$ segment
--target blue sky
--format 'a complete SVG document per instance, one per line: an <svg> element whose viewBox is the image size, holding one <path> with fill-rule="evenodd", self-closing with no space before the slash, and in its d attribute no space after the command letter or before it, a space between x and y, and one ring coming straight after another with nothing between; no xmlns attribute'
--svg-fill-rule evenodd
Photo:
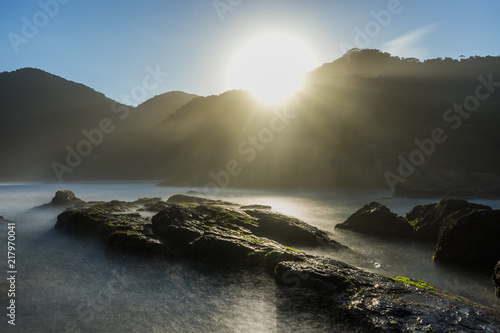
<svg viewBox="0 0 500 333"><path fill-rule="evenodd" d="M496 0L483 1L379 0L346 1L324 0L182 0L176 1L154 0L3 0L0 4L0 71L10 71L25 67L39 68L67 79L87 85L115 100L123 101L122 95L129 94L134 87L141 85L149 69L160 69L165 74L154 88L147 91L146 99L167 91L180 90L201 95L219 94L230 88L226 79L227 68L237 48L254 35L277 30L286 31L306 41L316 55L318 66L340 57L347 46L382 49L395 55L425 59L441 57L500 55L500 2ZM373 13L388 13L390 18L383 15L377 20ZM25 27L26 22L35 26L36 32ZM360 38L358 31L366 35Z"/></svg>

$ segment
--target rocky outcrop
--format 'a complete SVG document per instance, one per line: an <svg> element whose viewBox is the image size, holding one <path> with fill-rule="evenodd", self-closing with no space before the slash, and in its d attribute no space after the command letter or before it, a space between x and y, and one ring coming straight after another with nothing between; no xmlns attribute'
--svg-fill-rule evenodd
<svg viewBox="0 0 500 333"><path fill-rule="evenodd" d="M415 235L417 239L428 242L436 243L444 220L452 213L466 209L492 209L488 206L467 202L466 200L445 198L436 203L424 205L418 205L405 215L406 220L411 224L416 231Z"/></svg>
<svg viewBox="0 0 500 333"><path fill-rule="evenodd" d="M253 228L252 232L258 236L270 238L284 244L292 246L309 247L328 247L336 249L347 249L346 247L333 240L327 233L303 222L297 219L273 212L258 210L244 210L247 214L256 219L258 226L257 228Z"/></svg>
<svg viewBox="0 0 500 333"><path fill-rule="evenodd" d="M106 205L100 203L74 207L60 214L55 229L92 236L106 241L110 249L123 253L170 256L189 258L221 267L259 268L274 276L284 295L294 304L307 304L308 311L327 313L335 323L351 331L372 332L435 331L440 332L465 331L481 331L487 326L491 332L500 330L500 313L474 304L455 295L447 294L422 281L402 277L392 278L368 272L335 260L316 256L291 248L288 243L303 247L321 247L335 252L348 249L331 239L328 234L293 218L264 210L243 210L221 205L202 203L177 204L163 203L166 207L150 220L136 213L116 213L108 209L116 207L116 203ZM365 211L372 210L374 214L387 217L387 223L403 223L377 204L366 206ZM145 200L141 205L154 205L162 200ZM140 204L136 201L131 206Z"/></svg>
<svg viewBox="0 0 500 333"><path fill-rule="evenodd" d="M76 197L76 196L72 191L68 190L61 190L57 191L54 197L51 201L51 205L54 207L61 206L65 207L66 206L71 206L77 204L83 203L83 200L80 199Z"/></svg>
<svg viewBox="0 0 500 333"><path fill-rule="evenodd" d="M347 331L370 332L495 332L500 329L500 312L479 306L456 295L446 293L423 281L401 277L393 278L367 272L335 260L320 258L313 258L302 261L280 262L275 269L277 282L288 287L294 303L312 303L329 310L331 315L336 321L349 323L351 327Z"/></svg>
<svg viewBox="0 0 500 333"><path fill-rule="evenodd" d="M370 203L351 215L345 222L338 224L335 228L351 230L381 238L404 238L436 244L436 249L433 259L438 262L450 263L474 270L480 269L485 270L490 270L500 257L500 245L498 241L500 234L500 210L493 210L488 206L472 203L459 199L444 199L436 203L414 207L404 218L390 211L387 207L375 202Z"/></svg>
<svg viewBox="0 0 500 333"><path fill-rule="evenodd" d="M491 268L495 265L500 257L500 210L484 209L465 209L454 212L443 221L443 225L440 231L434 256L435 261L451 263L469 268L483 270L491 272Z"/></svg>
<svg viewBox="0 0 500 333"><path fill-rule="evenodd" d="M180 244L192 256L208 261L215 261L220 264L225 263L232 265L239 264L246 264L259 262L274 265L285 258L294 258L298 260L298 251L287 246L311 246L329 248L333 250L347 250L347 248L336 242L323 232L298 220L276 213L256 211L243 211L216 205L183 206L173 205L154 216L152 220L153 231L162 241Z"/></svg>
<svg viewBox="0 0 500 333"><path fill-rule="evenodd" d="M497 297L500 297L500 260L496 265L494 269L494 272L492 278L495 289L495 293Z"/></svg>
<svg viewBox="0 0 500 333"><path fill-rule="evenodd" d="M237 205L233 203L220 200L215 200L211 199L185 195L179 194L172 196L168 198L167 202L169 203L186 204L203 204L220 205L235 206Z"/></svg>
<svg viewBox="0 0 500 333"><path fill-rule="evenodd" d="M58 190L55 195L52 199L50 203L35 207L32 209L43 209L52 208L57 209L71 207L71 206L84 204L86 202L77 197L72 191L68 190Z"/></svg>
<svg viewBox="0 0 500 333"><path fill-rule="evenodd" d="M151 234L151 222L137 214L115 214L113 210L105 210L99 204L93 207L83 208L75 208L64 212L59 215L54 229L70 232L76 234L89 236L107 241L110 249L117 249L136 253L163 254L168 251L168 247Z"/></svg>
<svg viewBox="0 0 500 333"><path fill-rule="evenodd" d="M349 217L345 222L338 224L335 228L355 231L361 233L377 237L386 238L409 238L414 237L415 231L409 223L402 217L392 212L385 206L377 202L373 202L364 206Z"/></svg>
<svg viewBox="0 0 500 333"><path fill-rule="evenodd" d="M243 212L217 206L208 206L204 205L183 207L175 204L154 216L152 220L153 231L163 242L175 244L184 250L188 256L203 261L225 266L265 265L273 268L277 262L285 260L301 260L301 252L285 246L271 239L257 236L251 231L259 228L258 222Z"/></svg>
<svg viewBox="0 0 500 333"><path fill-rule="evenodd" d="M160 198L142 199L132 202L124 202L116 200L108 202L88 202L69 209L59 215L55 228L106 240L110 248L141 253L165 254L179 249L186 255L206 261L214 261L220 264L242 265L259 263L276 264L278 260L288 260L297 259L300 252L288 246L319 247L334 250L348 250L348 248L331 239L326 233L303 222L280 214L258 210L243 210L232 208L237 205L223 206L225 202L181 195L176 195L164 202ZM137 213L122 213L134 211L153 211L161 209L150 221Z"/></svg>
<svg viewBox="0 0 500 333"><path fill-rule="evenodd" d="M338 224L335 228L351 230L381 238L400 238L436 244L436 249L432 259L437 263L453 264L467 270L490 272L493 267L500 257L500 210L494 210L488 206L472 203L459 199L444 199L436 203L416 206L404 218L393 213L386 207L375 202L366 205L349 217L345 222ZM497 264L493 278L498 292L498 274L499 269Z"/></svg>
<svg viewBox="0 0 500 333"><path fill-rule="evenodd" d="M138 209L138 211L156 212L160 212L161 210L165 209L170 206L170 204L161 200L154 202L145 204L143 208Z"/></svg>

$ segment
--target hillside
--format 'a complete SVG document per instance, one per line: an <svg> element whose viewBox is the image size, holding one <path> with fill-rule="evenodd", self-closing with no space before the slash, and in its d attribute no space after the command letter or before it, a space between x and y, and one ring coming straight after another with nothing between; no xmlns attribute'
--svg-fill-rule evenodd
<svg viewBox="0 0 500 333"><path fill-rule="evenodd" d="M500 174L500 158L495 154L500 144L500 113L500 91L496 93L496 86L481 87L480 92L488 97L481 100L477 111L469 112L462 108L462 116L454 111L454 105L461 105L470 96L474 96L478 86L491 79L493 83L499 81L500 57L493 57L464 59L460 61L448 59L434 59L422 63L412 59L402 59L374 50L355 51L310 73L308 88L287 104L288 112L294 115L282 130L269 133L269 127L274 115L243 91L236 91L205 99L199 98L186 105L176 118L152 130L152 149L143 151L144 159L153 162L152 172L164 172L167 185L190 184L227 186L254 186L293 187L371 186L387 187L387 174L398 177L402 158L409 162L411 157L418 162L410 176L403 175L405 185L425 187L445 187L462 186L479 181L499 181L498 177L489 173ZM421 165L418 157L423 154L416 142L427 142L435 129L442 129L445 140L432 146ZM239 166L232 175L225 171L230 161L237 161Z"/></svg>
<svg viewBox="0 0 500 333"><path fill-rule="evenodd" d="M165 184L216 187L230 186L324 188L337 186L387 187L388 183L427 188L447 188L500 182L500 158L496 152L500 144L500 57L473 57L466 59L434 59L423 62L413 59L401 59L376 50L352 50L348 54L309 73L307 87L288 101L285 110L275 110L262 104L247 91L229 91L218 96L198 97L180 92L173 92L157 96L135 108L120 105L87 87L32 69L0 74L1 153L3 158L0 173L0 180L18 179L57 180L52 161L67 165L68 145L75 150L85 137L82 130L90 131L104 124L103 140L71 170L59 169L65 180L127 179L165 179ZM110 123L99 124L106 117ZM94 140L101 139L94 131Z"/></svg>
<svg viewBox="0 0 500 333"><path fill-rule="evenodd" d="M67 146L76 151L80 142L89 139L81 132L93 133L103 120L106 129L114 134L100 140L99 135L95 134L95 144L90 147L82 145L80 150L91 152L77 166L78 172L64 173L64 177L75 176L80 179L104 177L93 173L97 169L114 169L113 161L101 158L117 148L117 141L121 149L136 140L140 127L145 131L152 126L151 122L160 122L163 118L160 113L170 114L194 96L178 92L157 96L158 102L147 102L136 108L122 105L106 97L102 94L84 85L69 81L38 69L26 68L15 71L0 73L0 155L2 159L0 165L0 181L27 180L37 181L44 180L57 180L52 165L55 160L63 165L68 153ZM127 119L137 125L132 132L131 126L126 126ZM113 177L114 173L110 172L106 177ZM126 112L129 116L122 121ZM134 116L140 112L142 117Z"/></svg>

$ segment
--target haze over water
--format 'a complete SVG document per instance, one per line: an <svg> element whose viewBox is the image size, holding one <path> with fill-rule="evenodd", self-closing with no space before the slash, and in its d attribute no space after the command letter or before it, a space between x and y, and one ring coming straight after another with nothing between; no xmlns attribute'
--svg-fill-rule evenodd
<svg viewBox="0 0 500 333"><path fill-rule="evenodd" d="M142 183L13 185L0 185L0 214L16 223L17 238L18 292L17 296L19 325L15 332L32 332L32 327L38 327L43 331L78 328L83 331L132 332L146 331L161 332L167 327L173 331L206 331L229 332L243 330L250 332L273 332L292 330L311 332L330 330L342 332L346 327L335 327L328 318L295 310L282 296L272 277L250 272L221 272L190 262L148 260L110 255L99 242L62 233L53 229L58 211L25 212L32 207L49 202L57 189L68 189L84 200L119 200L132 201L142 197L162 197L165 201L170 195L187 192L188 188L164 188ZM489 306L500 308L499 301L494 296L490 278L442 268L432 264L432 248L403 242L389 243L352 233L334 231L334 226L367 203L375 199L401 215L416 205L432 202L428 200L389 199L384 191L344 190L327 192L270 192L239 190L224 191L218 198L236 203L271 205L275 211L299 218L321 229L332 232L335 239L362 254L363 259L355 259L321 251L315 253L345 261L364 269L394 277L399 275L421 279ZM6 222L0 225L0 237L6 239ZM499 209L500 203L493 201L481 201ZM2 257L0 263L3 268L6 259Z"/></svg>

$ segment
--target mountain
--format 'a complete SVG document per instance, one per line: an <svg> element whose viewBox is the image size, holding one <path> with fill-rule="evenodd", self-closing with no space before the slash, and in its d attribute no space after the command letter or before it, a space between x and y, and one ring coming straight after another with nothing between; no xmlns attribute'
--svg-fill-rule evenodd
<svg viewBox="0 0 500 333"><path fill-rule="evenodd" d="M142 128L144 132L155 122L163 120L162 113L167 115L195 96L178 92L157 96L158 102L145 102L143 107L134 108L120 104L84 85L69 81L41 70L32 68L26 68L15 71L0 73L0 155L2 159L0 165L0 181L25 180L56 180L53 164L58 163L66 165L65 161L69 150L80 151L89 155L80 161L74 157L72 172L65 172L63 176L70 176L77 169L91 178L101 176L87 173L100 168L98 161L110 150L116 149L116 141L120 141L120 148L135 140ZM130 126L124 125L127 121L135 121L139 126L132 131ZM103 134L102 140L96 130L102 128L114 135ZM90 141L87 136L93 138L94 143L88 144L81 142ZM140 122L134 115L141 112ZM109 173L106 177L112 177L114 173ZM113 164L111 160L105 164Z"/></svg>
<svg viewBox="0 0 500 333"><path fill-rule="evenodd" d="M206 187L210 192L226 186L287 188L298 187L328 188L333 186L394 187L400 185L430 189L475 186L481 190L488 184L500 184L500 157L497 153L500 142L500 57L473 57L466 59L433 59L425 61L395 57L377 50L352 50L344 56L307 74L307 86L288 100L283 108L275 108L262 104L248 92L241 90L229 91L217 96L200 97L179 92L172 92L157 96L135 108L119 104L89 88L32 68L0 74L0 152L2 157L0 180L30 180L165 179L164 185L184 185Z"/></svg>
<svg viewBox="0 0 500 333"><path fill-rule="evenodd" d="M500 104L500 57L475 57L460 60L436 59L421 62L415 59L403 59L375 50L354 50L345 56L308 74L308 87L287 103L287 114L291 115L283 129L276 131L270 130L275 115L242 91L229 92L218 96L194 99L176 116L152 130L149 145L150 149L142 151L141 160L151 162L150 172L163 172L167 185L195 184L199 186L271 186L275 187L394 186L398 184L427 187L457 187L500 180L500 158L496 153L500 143L500 115L498 111ZM234 166L233 175L227 170ZM437 132L439 142L434 141Z"/></svg>

